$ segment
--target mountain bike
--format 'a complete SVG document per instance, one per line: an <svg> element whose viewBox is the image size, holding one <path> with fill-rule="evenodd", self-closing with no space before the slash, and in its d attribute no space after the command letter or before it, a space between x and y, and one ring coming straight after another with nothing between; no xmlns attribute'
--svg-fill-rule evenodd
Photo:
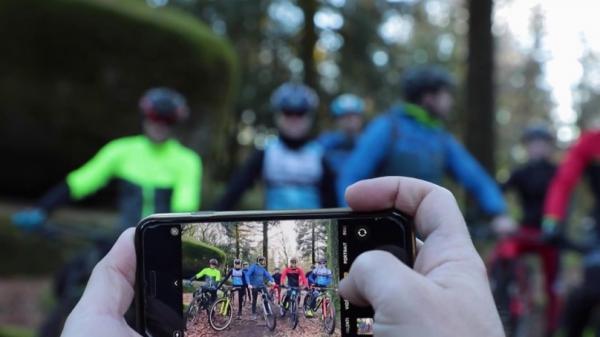
<svg viewBox="0 0 600 337"><path fill-rule="evenodd" d="M284 318L288 310L289 312L289 323L291 328L294 329L297 327L299 321L298 312L298 307L300 300L300 287L288 287L287 290L286 296L280 308L280 317ZM289 307L285 308L286 305L289 305ZM287 296L287 301L285 299Z"/></svg>
<svg viewBox="0 0 600 337"><path fill-rule="evenodd" d="M37 336L44 337L60 336L64 324L68 316L79 300L95 265L103 258L110 249L117 236L116 230L108 229L92 229L85 227L55 223L48 220L44 225L32 233L48 240L57 241L68 240L86 244L86 248L82 249L55 274L53 281L53 290L57 302L39 327Z"/></svg>
<svg viewBox="0 0 600 337"><path fill-rule="evenodd" d="M213 288L207 286L203 286L194 291L193 297L188 307L185 315L186 319L186 329L194 325L198 322L199 316L201 311L205 311L209 316L209 311L211 307L212 303L212 299L211 292Z"/></svg>
<svg viewBox="0 0 600 337"><path fill-rule="evenodd" d="M267 288L264 286L255 288L260 296L261 311L266 322L267 328L272 331L276 328L276 318L274 314L272 309L273 307L272 300L269 295Z"/></svg>
<svg viewBox="0 0 600 337"><path fill-rule="evenodd" d="M211 307L209 314L209 323L213 329L217 331L221 331L227 329L230 325L232 321L233 315L233 309L232 305L233 299L233 295L235 291L239 291L238 297L242 295L241 291L243 291L242 288L228 288L224 290L224 296L216 301Z"/></svg>
<svg viewBox="0 0 600 337"><path fill-rule="evenodd" d="M309 295L305 296L303 305L305 313L310 310L311 310L310 305L312 300L317 292L315 307L315 312L320 312L319 318L323 323L323 328L326 333L331 335L335 330L336 311L335 306L329 293L330 290L337 290L332 288L325 288L315 287Z"/></svg>

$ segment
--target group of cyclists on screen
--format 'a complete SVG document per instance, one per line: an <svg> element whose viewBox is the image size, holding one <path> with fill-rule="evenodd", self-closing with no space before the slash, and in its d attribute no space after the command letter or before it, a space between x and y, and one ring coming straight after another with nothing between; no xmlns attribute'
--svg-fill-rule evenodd
<svg viewBox="0 0 600 337"><path fill-rule="evenodd" d="M305 273L297 258L292 257L282 271L277 266L271 274L267 269L265 256L259 256L253 264L249 265L238 258L233 259L233 266L227 269L223 277L220 269L218 260L214 258L209 259L209 266L204 268L188 280L190 284L197 280L202 281L201 291L210 294L212 304L216 301L219 292L225 284L230 287L233 292L237 293L237 320L242 318L244 301L248 300L251 305L252 320L257 320L257 302L259 292L271 287L274 292L267 292L273 297L269 299L280 306L280 317L285 316L290 304L290 290L299 291L306 290L306 301L307 305L304 315L308 318L313 318L316 305L316 301L320 292L329 288L333 281L333 273L327 266L327 259L323 258L319 259L317 266L311 265L311 270ZM295 300L300 301L299 295Z"/></svg>
<svg viewBox="0 0 600 337"><path fill-rule="evenodd" d="M314 138L312 132L321 100L313 89L301 83L287 82L275 89L270 101L278 134L261 148L255 150L232 178L222 198L210 208L217 210L234 209L246 190L259 180L264 186L265 209L301 209L343 206L346 187L361 179L389 175L413 177L440 184L447 175L455 179L473 198L481 210L490 217L492 228L502 237L492 255L494 259L513 260L525 253L534 252L542 258L547 296L547 334L552 335L560 325L559 299L555 289L559 271L559 251L555 240L564 230L570 197L581 176L585 173L595 201L592 217L598 222L600 215L600 131L586 131L571 148L560 165L554 163L555 142L553 132L542 126L529 127L523 132L522 142L528 154L527 162L514 170L506 182L498 183L444 126L453 108L454 79L444 68L432 65L407 69L402 78L403 101L393 105L363 128L366 104L357 94L345 93L335 98L329 106L336 128ZM33 230L41 228L53 210L69 202L82 199L115 180L119 182L118 207L120 211L120 229L133 226L143 217L156 212L183 212L199 210L203 162L198 154L175 140L172 127L186 119L190 112L184 97L172 88L154 88L144 93L139 104L144 134L116 139L106 145L90 160L44 194L33 207L14 214L12 222L24 229ZM580 336L593 310L600 301L600 260L595 248L600 246L595 242L584 259L584 281L567 297L562 324L568 336ZM256 312L257 287L262 287L266 278L274 284L274 278L259 260L241 275L235 260L233 268L227 274L234 284L241 282L251 289L252 311ZM503 192L513 190L519 195L523 215L516 225L509 215ZM310 282L289 264L281 274L290 283Z"/></svg>

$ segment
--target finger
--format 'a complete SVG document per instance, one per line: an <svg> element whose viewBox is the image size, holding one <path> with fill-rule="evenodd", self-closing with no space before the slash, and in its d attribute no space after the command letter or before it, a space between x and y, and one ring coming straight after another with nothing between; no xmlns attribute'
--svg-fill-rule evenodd
<svg viewBox="0 0 600 337"><path fill-rule="evenodd" d="M414 267L418 272L428 276L434 269L440 271L445 270L452 274L468 271L481 274L483 265L473 245L464 220L453 196L448 190L433 184L416 179L403 177L385 177L361 181L349 187L346 192L346 197L349 204L353 209L361 211L370 211L394 208L413 216L417 232L424 238L424 244L420 249L416 259ZM456 269L456 263L460 263L460 267Z"/></svg>
<svg viewBox="0 0 600 337"><path fill-rule="evenodd" d="M390 253L383 251L369 251L358 256L353 263L348 275L340 283L339 291L341 296L356 305L362 306L371 305L376 312L385 305L387 312L397 312L405 309L406 304L419 302L418 295L424 292L428 282L420 275L413 271ZM398 296L397 300L391 300L390 296Z"/></svg>
<svg viewBox="0 0 600 337"><path fill-rule="evenodd" d="M133 298L136 266L136 260L134 244L134 228L129 228L119 238L107 255L97 264L93 271L84 293L75 310L82 310L102 314L113 315L116 317L122 317L131 304Z"/></svg>
<svg viewBox="0 0 600 337"><path fill-rule="evenodd" d="M408 214L414 216L417 229L425 238L436 230L449 235L461 235L468 238L468 233L455 199L449 191L437 185L413 178L401 177L383 177L360 181L350 186L346 191L346 198L349 205L352 209L360 211L371 211L395 208ZM451 218L454 221L443 221Z"/></svg>

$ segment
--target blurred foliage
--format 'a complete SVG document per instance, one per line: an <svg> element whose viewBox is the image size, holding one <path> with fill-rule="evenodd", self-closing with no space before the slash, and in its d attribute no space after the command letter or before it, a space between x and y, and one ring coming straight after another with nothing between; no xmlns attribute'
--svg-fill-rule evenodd
<svg viewBox="0 0 600 337"><path fill-rule="evenodd" d="M211 258L215 258L222 263L226 260L226 254L218 248L202 242L191 239L183 239L182 241L182 253L183 257L182 264L182 274L184 278L188 278L194 275L204 268L208 267L208 263Z"/></svg>
<svg viewBox="0 0 600 337"><path fill-rule="evenodd" d="M18 327L5 326L1 326L0 329L0 337L31 337L35 336L35 331L31 329L29 329Z"/></svg>
<svg viewBox="0 0 600 337"><path fill-rule="evenodd" d="M236 56L227 41L216 36L193 16L174 9L152 9L143 2L134 0L9 0L0 2L0 37L3 42L3 51L0 55L0 91L2 98L0 105L0 149L10 160L3 164L2 193L17 196L35 196L65 176L67 172L91 157L101 145L114 138L140 132L140 120L136 102L145 90L154 86L170 86L187 95L192 111L192 119L181 128L182 141L205 156L205 162L227 164L217 146L224 141L224 132L232 123L228 113L237 85Z"/></svg>

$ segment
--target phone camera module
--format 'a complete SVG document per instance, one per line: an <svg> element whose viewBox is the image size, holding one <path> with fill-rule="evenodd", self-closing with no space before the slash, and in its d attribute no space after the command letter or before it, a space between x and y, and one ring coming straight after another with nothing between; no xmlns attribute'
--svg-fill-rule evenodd
<svg viewBox="0 0 600 337"><path fill-rule="evenodd" d="M173 333L173 337L183 337L183 333L181 331L177 330L176 329Z"/></svg>
<svg viewBox="0 0 600 337"><path fill-rule="evenodd" d="M179 235L179 228L177 227L171 227L170 232L171 235L174 236L174 237Z"/></svg>
<svg viewBox="0 0 600 337"><path fill-rule="evenodd" d="M369 236L369 232L368 228L364 227L359 227L356 232L356 234L360 239L364 239Z"/></svg>

